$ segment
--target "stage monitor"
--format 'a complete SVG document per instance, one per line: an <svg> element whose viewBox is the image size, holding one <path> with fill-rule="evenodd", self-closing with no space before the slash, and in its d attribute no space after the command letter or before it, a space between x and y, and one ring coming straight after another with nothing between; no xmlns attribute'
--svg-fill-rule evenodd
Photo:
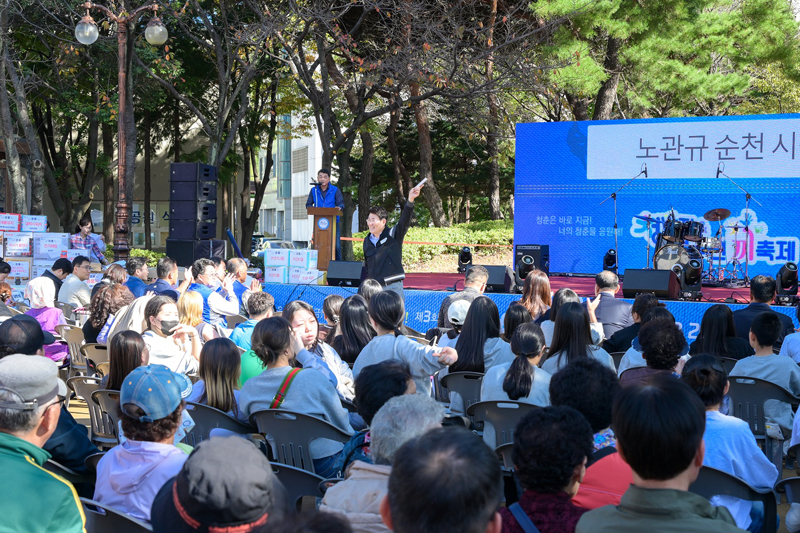
<svg viewBox="0 0 800 533"><path fill-rule="evenodd" d="M651 293L660 299L677 299L680 293L681 285L676 273L670 270L627 269L622 283L623 297L633 299L638 295L645 293Z"/></svg>

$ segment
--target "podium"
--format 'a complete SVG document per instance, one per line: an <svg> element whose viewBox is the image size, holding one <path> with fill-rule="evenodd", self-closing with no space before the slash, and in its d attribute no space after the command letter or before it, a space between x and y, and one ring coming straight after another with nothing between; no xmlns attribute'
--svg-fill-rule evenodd
<svg viewBox="0 0 800 533"><path fill-rule="evenodd" d="M329 262L335 259L336 241L336 218L343 213L337 208L326 208L310 207L306 209L308 214L314 216L314 226L313 235L314 247L318 252L318 270L327 271Z"/></svg>

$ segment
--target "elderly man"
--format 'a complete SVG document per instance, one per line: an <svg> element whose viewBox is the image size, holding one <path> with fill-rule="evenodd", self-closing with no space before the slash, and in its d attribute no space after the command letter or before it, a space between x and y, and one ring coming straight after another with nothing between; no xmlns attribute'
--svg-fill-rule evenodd
<svg viewBox="0 0 800 533"><path fill-rule="evenodd" d="M145 293L149 279L149 270L147 264L146 259L142 257L130 257L127 261L126 266L126 270L129 276L125 284L136 298L142 297Z"/></svg>
<svg viewBox="0 0 800 533"><path fill-rule="evenodd" d="M233 276L233 290L243 310L247 309L246 301L250 294L261 291L261 286L258 281L248 276L247 271L247 264L240 258L231 258L227 263L227 270L228 274Z"/></svg>
<svg viewBox="0 0 800 533"><path fill-rule="evenodd" d="M616 299L616 294L619 289L619 277L613 272L605 270L595 276L595 294L600 296L600 300L598 306L595 311L596 318L599 323L603 324L604 334L604 338L610 339L613 334L620 330L629 326L633 325L634 321L631 312L632 304L624 301Z"/></svg>
<svg viewBox="0 0 800 533"><path fill-rule="evenodd" d="M70 483L41 467L52 456L42 448L56 428L67 391L65 384L58 377L58 365L46 358L16 354L0 359L0 467L4 481L0 487L0 513L2 517L2 530L31 533L62 532L84 533L85 520L79 497Z"/></svg>
<svg viewBox="0 0 800 533"><path fill-rule="evenodd" d="M220 285L216 267L210 259L197 259L192 266L192 274L194 281L187 290L199 292L203 298L203 320L213 326L225 325L225 317L239 314L240 305L233 289L233 276L229 275L225 276L222 282L223 292L215 292Z"/></svg>
<svg viewBox="0 0 800 533"><path fill-rule="evenodd" d="M448 309L455 301L466 301L470 303L484 293L489 276L488 271L482 266L473 266L467 270L464 283L464 290L447 296L443 301L440 308L437 323L437 327L442 328L451 328L453 326L448 319Z"/></svg>

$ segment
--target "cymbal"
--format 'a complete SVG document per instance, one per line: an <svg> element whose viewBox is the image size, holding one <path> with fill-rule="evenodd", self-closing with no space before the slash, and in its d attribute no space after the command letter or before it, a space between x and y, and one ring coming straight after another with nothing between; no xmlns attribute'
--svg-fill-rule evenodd
<svg viewBox="0 0 800 533"><path fill-rule="evenodd" d="M652 217L634 215L633 217L647 222L653 222L658 221L654 218L650 218Z"/></svg>
<svg viewBox="0 0 800 533"><path fill-rule="evenodd" d="M717 208L709 211L704 214L703 218L708 221L719 221L723 220L727 218L731 215L731 211L727 209L721 208Z"/></svg>

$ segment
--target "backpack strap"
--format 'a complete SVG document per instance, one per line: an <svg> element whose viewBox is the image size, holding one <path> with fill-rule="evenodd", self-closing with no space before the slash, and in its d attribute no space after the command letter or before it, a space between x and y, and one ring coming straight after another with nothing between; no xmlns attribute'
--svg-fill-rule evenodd
<svg viewBox="0 0 800 533"><path fill-rule="evenodd" d="M540 533L538 529L530 518L521 507L518 502L516 502L507 508L510 511L520 527L525 533Z"/></svg>
<svg viewBox="0 0 800 533"><path fill-rule="evenodd" d="M270 409L278 409L282 405L289 387L298 373L303 369L299 368L293 368L285 377L281 385L275 395L270 405Z"/></svg>

